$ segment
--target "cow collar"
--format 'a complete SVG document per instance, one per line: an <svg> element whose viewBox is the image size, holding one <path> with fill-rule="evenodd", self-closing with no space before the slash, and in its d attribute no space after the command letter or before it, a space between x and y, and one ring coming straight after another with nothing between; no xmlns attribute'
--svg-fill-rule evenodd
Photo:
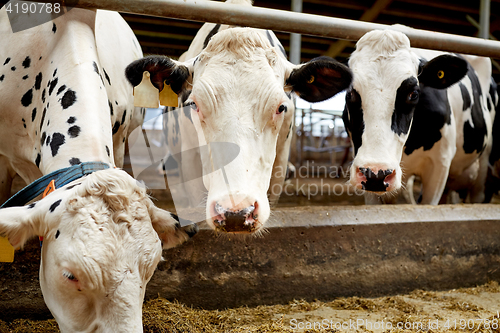
<svg viewBox="0 0 500 333"><path fill-rule="evenodd" d="M52 190L63 186L73 181L97 171L110 168L109 164L101 162L86 162L73 166L57 170L38 179L22 189L0 206L0 208L4 208L24 205L41 194L47 189L52 188ZM48 190L46 194L50 193Z"/></svg>

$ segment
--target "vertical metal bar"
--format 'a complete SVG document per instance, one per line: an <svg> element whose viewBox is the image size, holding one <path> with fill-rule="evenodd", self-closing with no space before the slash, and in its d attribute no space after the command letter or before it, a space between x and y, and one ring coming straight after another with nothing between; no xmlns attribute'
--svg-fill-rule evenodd
<svg viewBox="0 0 500 333"><path fill-rule="evenodd" d="M481 0L480 5L480 22L479 37L482 38L487 39L489 38L490 16L490 0Z"/></svg>
<svg viewBox="0 0 500 333"><path fill-rule="evenodd" d="M301 60L301 34L294 33L290 33L290 61L294 64L300 64ZM302 0L292 0L292 11L301 13L302 11Z"/></svg>

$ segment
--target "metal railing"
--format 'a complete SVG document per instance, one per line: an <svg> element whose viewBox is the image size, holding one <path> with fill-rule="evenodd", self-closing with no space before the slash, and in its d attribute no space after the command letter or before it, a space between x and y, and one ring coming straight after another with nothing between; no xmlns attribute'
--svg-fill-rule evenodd
<svg viewBox="0 0 500 333"><path fill-rule="evenodd" d="M403 26L392 26L352 20L257 7L240 6L227 4L220 2L197 0L36 0L36 2L55 3L60 3L64 5L90 9L103 9L128 13L215 23L244 26L327 37L356 41L367 32L376 29L393 29L403 31L409 38L413 47L423 48L500 58L500 42L483 39L408 28Z"/></svg>

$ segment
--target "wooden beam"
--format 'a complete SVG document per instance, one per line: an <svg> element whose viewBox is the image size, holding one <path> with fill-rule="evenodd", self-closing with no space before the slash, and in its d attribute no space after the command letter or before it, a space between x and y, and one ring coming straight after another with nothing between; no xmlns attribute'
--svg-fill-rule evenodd
<svg viewBox="0 0 500 333"><path fill-rule="evenodd" d="M196 23L198 22L179 20L175 19L159 18L154 18L156 17L138 15L121 13L124 19L129 23L135 23L151 25L171 27L189 28L194 29L199 29L202 25L202 23Z"/></svg>
<svg viewBox="0 0 500 333"><path fill-rule="evenodd" d="M477 3L470 1L471 6L466 6L458 4L460 2L454 3L448 3L450 2L444 3L439 1L429 0L398 0L398 2L403 2L409 4L414 4L420 6L426 6L434 8L443 9L443 13L449 13L449 11L453 11L462 12L470 14L479 14L479 7Z"/></svg>
<svg viewBox="0 0 500 333"><path fill-rule="evenodd" d="M362 21L372 22L377 18L379 14L383 11L391 4L393 0L376 0L372 7L364 12L360 19ZM338 42L332 43L328 49L325 53L326 56L335 57L343 51L348 45L352 44L352 42L345 40L339 40Z"/></svg>
<svg viewBox="0 0 500 333"><path fill-rule="evenodd" d="M183 40L190 41L194 38L193 37L182 34L169 33L156 31L137 30L133 30L136 36L141 37L139 36L143 36L155 38L164 38L178 40Z"/></svg>
<svg viewBox="0 0 500 333"><path fill-rule="evenodd" d="M405 18L416 19L424 21L427 26L429 22L440 23L467 26L469 25L465 19L450 18L445 15L439 14L433 14L414 11L408 10L397 9L388 10L384 11L384 14L393 16L397 17L401 19Z"/></svg>

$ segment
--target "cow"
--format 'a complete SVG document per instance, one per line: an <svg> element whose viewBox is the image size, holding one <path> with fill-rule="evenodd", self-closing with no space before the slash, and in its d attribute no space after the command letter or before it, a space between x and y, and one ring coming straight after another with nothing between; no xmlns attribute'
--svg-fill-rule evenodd
<svg viewBox="0 0 500 333"><path fill-rule="evenodd" d="M0 155L1 200L5 201L10 190L12 178L16 174L30 184L52 177L55 173L81 170L82 176L58 187L42 199L28 205L0 209L0 235L6 236L14 247L21 247L31 236L43 236L40 271L40 284L45 302L59 325L61 332L142 332L142 304L146 286L161 258L162 247L168 248L186 241L194 229L182 230L175 215L154 206L144 187L124 171L115 167L123 164L123 144L134 113L132 87L124 77L125 66L143 55L132 31L120 15L114 12L73 9L51 21L21 32L12 33L5 7L0 10L0 29L3 43L0 52ZM99 166L92 174L82 173L88 165Z"/></svg>
<svg viewBox="0 0 500 333"><path fill-rule="evenodd" d="M216 231L235 233L260 233L270 215L270 203L275 202L279 196L286 172L294 113L293 93L310 102L322 101L347 88L352 80L348 67L328 57L320 57L300 65L294 65L286 60L286 53L272 31L207 23L200 29L184 57L185 61L176 61L164 56L149 56L130 64L126 71L127 77L135 87L141 82L144 70L150 72L152 84L161 91L166 82L178 96L182 105L190 105L190 109L180 113L179 122L192 122L196 132L189 134L198 139L200 145L222 142L233 144L239 147L239 155L222 170L213 171L210 157L202 155L203 182L207 190L205 207L207 224ZM250 1L228 1L233 5L251 5Z"/></svg>
<svg viewBox="0 0 500 333"><path fill-rule="evenodd" d="M375 30L367 33L356 43L356 50L350 55L349 66L353 73L353 83L347 93L343 119L351 139L355 156L350 171L350 182L352 186L380 196L389 203L411 175L420 176L422 183L421 203L435 205L440 202L445 186L453 190L468 187L471 202L482 202L484 195L484 183L487 171L487 160L490 148L493 108L487 101L491 76L491 61L487 58L411 48L409 39L404 33L392 30ZM373 197L366 201L373 203Z"/></svg>

